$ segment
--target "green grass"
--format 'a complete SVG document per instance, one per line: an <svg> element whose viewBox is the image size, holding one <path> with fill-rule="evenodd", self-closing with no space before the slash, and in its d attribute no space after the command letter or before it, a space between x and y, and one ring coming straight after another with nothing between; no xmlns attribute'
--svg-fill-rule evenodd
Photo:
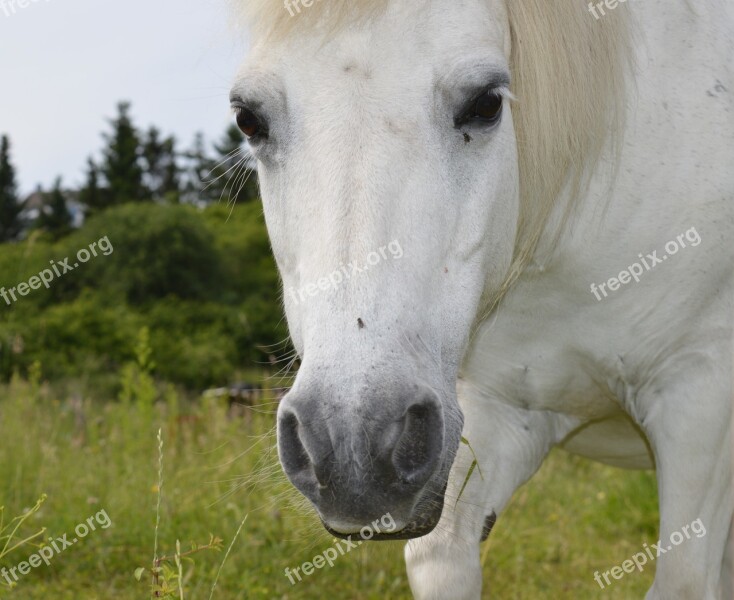
<svg viewBox="0 0 734 600"><path fill-rule="evenodd" d="M164 401L150 407L78 397L59 398L45 387L18 381L0 389L0 502L13 517L32 507L43 493L49 496L38 512L28 519L28 534L46 526L48 536L59 537L103 509L113 522L107 530L99 529L21 579L15 590L0 589L0 596L28 600L149 599L149 580L135 581L134 570L152 563L158 493L158 427L162 428L164 466L159 533L159 554L174 555L178 539L185 551L191 541L205 545L212 535L222 538L226 550L245 515L249 516L222 569L215 599L333 599L366 600L410 598L400 542L364 545L292 587L283 571L308 561L335 543L280 473L273 447L274 405L266 406L246 419L228 419L224 407L204 400L188 405L169 390ZM657 538L656 486L653 473L618 470L555 452L532 481L518 491L508 511L501 516L485 548L485 595L497 599L590 598L619 599L642 598L654 575L654 564L641 573L629 574L604 591L593 580L594 571L611 569ZM183 561L185 599L206 600L225 552L205 551L193 556L194 564ZM33 549L23 548L1 561L7 569L28 557Z"/></svg>

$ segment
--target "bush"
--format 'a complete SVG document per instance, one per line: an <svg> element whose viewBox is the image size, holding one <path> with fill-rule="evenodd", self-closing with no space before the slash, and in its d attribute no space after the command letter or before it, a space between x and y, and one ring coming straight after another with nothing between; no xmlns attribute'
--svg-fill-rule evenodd
<svg viewBox="0 0 734 600"><path fill-rule="evenodd" d="M279 279L271 252L260 206L252 204L239 207L233 212L220 205L202 211L192 207L148 204L135 204L110 209L90 219L84 227L56 243L39 234L18 245L0 245L0 286L11 288L68 256L73 266L78 251L106 237L114 250L106 256L102 253L53 281L48 289L41 287L9 306L0 306L0 377L7 380L15 370L25 373L34 360L42 362L45 376L54 379L94 375L114 371L133 358L134 341L140 328L148 326L157 361L155 375L194 389L227 381L238 369L266 359L260 348L280 342L286 335L279 298Z"/></svg>
<svg viewBox="0 0 734 600"><path fill-rule="evenodd" d="M43 365L44 376L55 379L71 376L93 375L97 373L116 369L126 361L132 359L132 348L137 330L142 324L140 317L123 304L108 306L95 295L86 293L74 301L53 306L43 311L33 320L20 319L12 323L0 323L0 354L2 365L2 374L7 380L15 369L24 373L36 360Z"/></svg>
<svg viewBox="0 0 734 600"><path fill-rule="evenodd" d="M72 256L80 249L102 238L108 238L114 250L109 256L99 256L67 276L53 289L63 297L75 296L84 288L100 289L133 305L143 305L171 296L192 300L214 299L219 285L224 277L221 258L214 242L214 237L203 225L195 208L183 206L149 205L132 204L109 210L91 219L81 231L65 239L61 255Z"/></svg>

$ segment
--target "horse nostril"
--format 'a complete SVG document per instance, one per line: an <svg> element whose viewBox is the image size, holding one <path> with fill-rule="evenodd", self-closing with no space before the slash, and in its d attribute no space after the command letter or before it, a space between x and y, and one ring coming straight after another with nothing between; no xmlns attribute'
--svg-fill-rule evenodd
<svg viewBox="0 0 734 600"><path fill-rule="evenodd" d="M431 477L440 458L443 441L443 423L440 407L428 400L411 406L405 414L403 431L393 451L392 461L398 475L405 483L421 485Z"/></svg>
<svg viewBox="0 0 734 600"><path fill-rule="evenodd" d="M312 468L311 461L309 456L299 436L299 421L295 414L291 412L285 412L280 417L278 421L278 444L281 462L288 476L293 477Z"/></svg>
<svg viewBox="0 0 734 600"><path fill-rule="evenodd" d="M320 490L328 486L331 480L333 464L328 458L333 454L328 438L309 428L309 424L301 421L292 409L287 408L281 411L278 421L278 447L281 464L287 476L294 486L311 499L315 498Z"/></svg>

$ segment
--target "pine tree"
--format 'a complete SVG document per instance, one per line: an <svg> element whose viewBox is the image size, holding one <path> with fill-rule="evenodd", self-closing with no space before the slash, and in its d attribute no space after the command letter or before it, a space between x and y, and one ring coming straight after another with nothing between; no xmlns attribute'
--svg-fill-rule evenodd
<svg viewBox="0 0 734 600"><path fill-rule="evenodd" d="M180 202L181 192L181 174L182 170L178 163L178 153L176 147L176 141L174 137L170 136L164 142L164 158L162 172L162 180L160 190L162 198L170 202Z"/></svg>
<svg viewBox="0 0 734 600"><path fill-rule="evenodd" d="M44 206L38 221L38 225L56 237L60 237L68 233L71 229L72 219L68 209L65 196L62 189L61 177L58 177L51 193L48 201Z"/></svg>
<svg viewBox="0 0 734 600"><path fill-rule="evenodd" d="M10 142L8 136L4 135L0 138L0 242L10 241L16 238L22 227L19 218L21 207L18 198L17 186L15 178L15 170L10 161Z"/></svg>
<svg viewBox="0 0 734 600"><path fill-rule="evenodd" d="M145 199L145 190L143 184L143 170L140 163L141 155L141 147L139 135L129 115L130 104L122 101L118 106L118 117L110 122L112 129L112 133L103 135L107 143L101 170L108 185L111 204L118 204L131 201L139 201Z"/></svg>
<svg viewBox="0 0 734 600"><path fill-rule="evenodd" d="M151 127L147 134L143 147L142 154L145 169L144 180L150 196L155 200L166 200L178 202L180 193L180 169L177 163L176 146L175 138L171 136L162 140L158 128Z"/></svg>
<svg viewBox="0 0 734 600"><path fill-rule="evenodd" d="M100 186L100 168L90 156L87 161L86 183L79 193L79 201L86 206L89 214L101 211L111 205L111 197L108 190Z"/></svg>
<svg viewBox="0 0 734 600"><path fill-rule="evenodd" d="M208 156L204 137L202 133L197 132L194 139L193 147L183 154L187 163L184 171L183 200L188 203L195 204L202 202L208 202L210 198L208 191L204 189L206 185L204 182L208 179L210 173L214 166L214 161Z"/></svg>

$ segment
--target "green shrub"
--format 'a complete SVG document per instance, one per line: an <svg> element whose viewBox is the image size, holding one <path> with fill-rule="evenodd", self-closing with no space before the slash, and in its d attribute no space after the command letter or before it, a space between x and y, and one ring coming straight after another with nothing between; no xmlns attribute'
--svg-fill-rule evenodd
<svg viewBox="0 0 734 600"><path fill-rule="evenodd" d="M102 252L52 282L49 289L42 287L8 306L0 300L0 378L6 380L16 371L25 374L35 360L44 366L44 376L58 380L77 377L103 376L134 358L133 344L140 327L148 327L157 365L153 375L194 389L227 382L239 369L267 359L261 348L278 343L287 336L279 299L280 284L259 205L249 204L232 210L220 205L202 211L190 206L133 204L110 209L93 217L82 228L56 243L37 233L22 243L0 245L0 286L12 288L48 267L50 261L60 262L67 257L73 266L78 251L106 237L114 250L106 256Z"/></svg>

